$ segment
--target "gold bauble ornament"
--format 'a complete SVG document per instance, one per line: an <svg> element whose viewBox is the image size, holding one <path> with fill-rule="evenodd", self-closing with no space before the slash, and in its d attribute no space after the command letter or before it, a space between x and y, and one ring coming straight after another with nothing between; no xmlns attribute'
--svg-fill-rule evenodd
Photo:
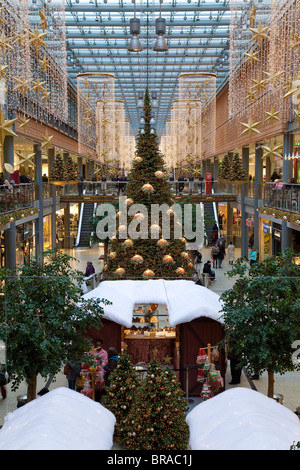
<svg viewBox="0 0 300 470"><path fill-rule="evenodd" d="M157 245L160 247L164 247L168 245L168 241L162 238L157 241Z"/></svg>
<svg viewBox="0 0 300 470"><path fill-rule="evenodd" d="M148 193L152 193L154 192L154 188L153 187L150 183L147 183L143 185L142 189L143 191Z"/></svg>
<svg viewBox="0 0 300 470"><path fill-rule="evenodd" d="M134 158L133 161L135 163L140 163L143 159L140 157L138 156Z"/></svg>
<svg viewBox="0 0 300 470"><path fill-rule="evenodd" d="M185 272L184 268L180 267L178 267L175 272L177 273L175 274L181 275L185 273Z"/></svg>
<svg viewBox="0 0 300 470"><path fill-rule="evenodd" d="M142 256L137 254L135 255L130 259L134 262L134 263L139 264L143 263L144 260Z"/></svg>
<svg viewBox="0 0 300 470"><path fill-rule="evenodd" d="M118 227L118 231L120 232L128 230L127 229L126 225L121 225Z"/></svg>
<svg viewBox="0 0 300 470"><path fill-rule="evenodd" d="M148 269L143 272L143 276L148 278L149 277L153 277L155 274L152 270Z"/></svg>
<svg viewBox="0 0 300 470"><path fill-rule="evenodd" d="M189 254L186 252L182 252L181 255L184 259L188 259L189 258Z"/></svg>
<svg viewBox="0 0 300 470"><path fill-rule="evenodd" d="M115 252L110 252L109 256L111 260L112 259L115 259L117 255L117 253Z"/></svg>
<svg viewBox="0 0 300 470"><path fill-rule="evenodd" d="M174 261L172 256L170 255L165 255L163 258L163 262L167 264L170 263L172 263Z"/></svg>
<svg viewBox="0 0 300 470"><path fill-rule="evenodd" d="M160 179L164 177L164 172L162 171L156 171L155 173L155 177L158 179Z"/></svg>
<svg viewBox="0 0 300 470"><path fill-rule="evenodd" d="M156 224L154 224L150 226L150 230L152 231L156 231L156 232L161 230L160 226Z"/></svg>
<svg viewBox="0 0 300 470"><path fill-rule="evenodd" d="M123 246L128 247L134 246L132 245L134 244L132 240L128 238L129 239L127 239L123 242Z"/></svg>
<svg viewBox="0 0 300 470"><path fill-rule="evenodd" d="M138 212L134 215L134 219L139 219L141 220L145 218L143 217L145 217L143 213L139 212Z"/></svg>
<svg viewBox="0 0 300 470"><path fill-rule="evenodd" d="M180 241L183 243L187 243L186 239L187 238L183 237L179 239L181 240Z"/></svg>
<svg viewBox="0 0 300 470"><path fill-rule="evenodd" d="M121 276L124 275L125 271L125 269L121 267L120 267L116 269L115 272L117 274Z"/></svg>
<svg viewBox="0 0 300 470"><path fill-rule="evenodd" d="M125 204L128 205L134 204L132 203L134 202L132 198L128 198L125 200Z"/></svg>

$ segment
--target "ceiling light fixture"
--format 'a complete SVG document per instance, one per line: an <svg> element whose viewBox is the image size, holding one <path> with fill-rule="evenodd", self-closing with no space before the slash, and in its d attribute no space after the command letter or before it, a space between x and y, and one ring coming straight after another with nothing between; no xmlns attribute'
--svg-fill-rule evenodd
<svg viewBox="0 0 300 470"><path fill-rule="evenodd" d="M156 33L158 36L156 40L154 45L153 50L157 52L164 52L168 51L168 48L164 35L166 32L166 21L165 19L161 17L161 8L162 0L160 0L160 14L159 18L157 18L155 22L156 26Z"/></svg>
<svg viewBox="0 0 300 470"><path fill-rule="evenodd" d="M140 33L140 21L136 16L136 2L134 2L134 18L130 18L130 33L132 36L128 47L128 51L131 52L139 52L143 50L140 40L138 36Z"/></svg>

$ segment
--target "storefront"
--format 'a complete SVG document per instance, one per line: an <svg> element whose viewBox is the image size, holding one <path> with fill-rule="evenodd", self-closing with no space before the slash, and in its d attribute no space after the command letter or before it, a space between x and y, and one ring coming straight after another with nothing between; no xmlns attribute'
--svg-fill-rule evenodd
<svg viewBox="0 0 300 470"><path fill-rule="evenodd" d="M17 266L22 266L28 263L36 256L35 243L35 221L31 221L23 224L17 225L16 230L16 260Z"/></svg>
<svg viewBox="0 0 300 470"><path fill-rule="evenodd" d="M259 250L259 259L262 260L267 256L271 256L272 252L272 226L270 221L265 219L260 219L260 238L259 245L260 243Z"/></svg>

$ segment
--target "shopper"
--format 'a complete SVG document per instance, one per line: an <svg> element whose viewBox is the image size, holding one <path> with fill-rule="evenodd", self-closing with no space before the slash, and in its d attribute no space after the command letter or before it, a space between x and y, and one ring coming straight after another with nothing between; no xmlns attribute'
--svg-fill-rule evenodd
<svg viewBox="0 0 300 470"><path fill-rule="evenodd" d="M220 241L219 245L218 262L218 267L220 268L222 267L222 263L224 258L226 254L225 246L223 242L224 241Z"/></svg>
<svg viewBox="0 0 300 470"><path fill-rule="evenodd" d="M233 265L235 257L235 247L233 243L234 242L230 242L228 246L228 250L227 248L228 254L228 260L230 265Z"/></svg>
<svg viewBox="0 0 300 470"><path fill-rule="evenodd" d="M76 381L77 379L80 375L80 368L78 363L74 360L71 360L66 363L64 370L64 372L68 381L68 388L72 390L76 390Z"/></svg>
<svg viewBox="0 0 300 470"><path fill-rule="evenodd" d="M228 383L232 385L240 384L242 368L239 363L240 361L236 354L234 350L234 345L230 344L232 345L229 348L228 354L228 358L230 361L230 365L231 375L232 377L231 382Z"/></svg>
<svg viewBox="0 0 300 470"><path fill-rule="evenodd" d="M2 367L0 363L0 387L1 393L3 400L6 398L7 394L6 388L5 386L7 381L6 380L5 374L2 370L1 371Z"/></svg>
<svg viewBox="0 0 300 470"><path fill-rule="evenodd" d="M208 274L211 281L215 280L215 273L211 268L211 262L209 259L204 265L203 270L203 274Z"/></svg>
<svg viewBox="0 0 300 470"><path fill-rule="evenodd" d="M255 247L252 247L251 251L250 252L250 266L251 266L257 262L258 254L258 253Z"/></svg>
<svg viewBox="0 0 300 470"><path fill-rule="evenodd" d="M107 351L103 348L103 340L99 338L96 340L96 344L94 348L94 356L96 361L99 367L100 366L102 369L108 362L108 355Z"/></svg>
<svg viewBox="0 0 300 470"><path fill-rule="evenodd" d="M219 246L215 243L211 250L211 257L213 260L213 267L216 268L217 268L218 257L220 250Z"/></svg>
<svg viewBox="0 0 300 470"><path fill-rule="evenodd" d="M118 362L118 353L115 347L110 347L108 351L108 361L107 365L104 366L105 374L105 385L108 386L109 386L109 377L110 375L116 367Z"/></svg>
<svg viewBox="0 0 300 470"><path fill-rule="evenodd" d="M93 264L90 261L88 262L87 263L85 274L85 277L89 277L96 272L95 271Z"/></svg>

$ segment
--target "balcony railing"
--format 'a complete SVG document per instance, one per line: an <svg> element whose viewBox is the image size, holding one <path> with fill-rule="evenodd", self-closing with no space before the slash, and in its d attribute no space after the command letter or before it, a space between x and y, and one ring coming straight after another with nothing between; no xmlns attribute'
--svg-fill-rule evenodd
<svg viewBox="0 0 300 470"><path fill-rule="evenodd" d="M28 207L32 206L35 198L34 184L30 183L23 183L19 184L6 184L0 185L0 214L7 213Z"/></svg>
<svg viewBox="0 0 300 470"><path fill-rule="evenodd" d="M300 213L300 184L291 184L279 182L280 183L266 183L263 188L263 202L265 206L274 207L272 208L280 209L295 213Z"/></svg>

